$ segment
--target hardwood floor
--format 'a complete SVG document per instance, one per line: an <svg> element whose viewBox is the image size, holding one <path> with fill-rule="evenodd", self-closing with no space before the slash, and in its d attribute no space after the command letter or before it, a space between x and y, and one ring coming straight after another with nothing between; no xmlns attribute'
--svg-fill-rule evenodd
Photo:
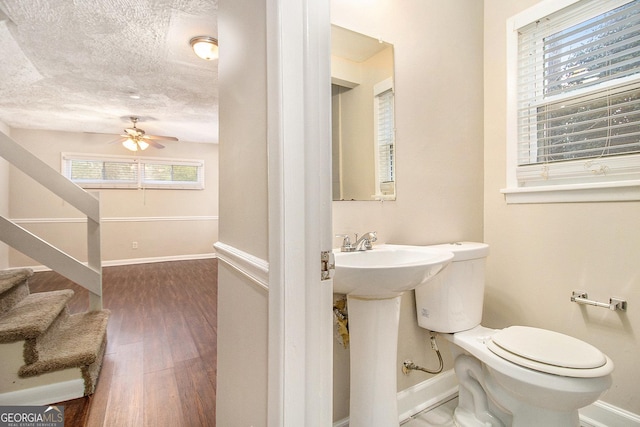
<svg viewBox="0 0 640 427"><path fill-rule="evenodd" d="M65 420L65 426L113 427L164 426L215 426L216 368L217 261L213 259L167 262L103 268L103 306L111 311L108 329L108 343L101 374L96 391L92 397L68 403L73 419ZM56 289L72 289L77 292L69 305L71 313L87 310L88 304L88 292L53 272L39 272L30 281L31 292L36 292ZM88 415L77 409L78 405L91 406Z"/></svg>

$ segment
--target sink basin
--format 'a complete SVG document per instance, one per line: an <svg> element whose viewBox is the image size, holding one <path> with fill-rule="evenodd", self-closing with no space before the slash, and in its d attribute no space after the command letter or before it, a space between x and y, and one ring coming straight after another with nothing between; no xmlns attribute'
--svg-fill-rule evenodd
<svg viewBox="0 0 640 427"><path fill-rule="evenodd" d="M452 253L426 247L405 245L384 245L375 245L372 250L351 252L342 252L338 249L334 250L335 263L334 286L334 292L355 296L371 298L391 298L413 289L419 285L428 281L450 262L453 257Z"/></svg>

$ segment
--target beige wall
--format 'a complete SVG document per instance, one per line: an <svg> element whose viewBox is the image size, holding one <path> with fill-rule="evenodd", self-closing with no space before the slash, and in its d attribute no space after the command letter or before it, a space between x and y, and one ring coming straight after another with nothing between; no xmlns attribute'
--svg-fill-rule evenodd
<svg viewBox="0 0 640 427"><path fill-rule="evenodd" d="M219 71L220 103L220 177L220 217L224 224L220 229L220 241L266 260L268 253L267 177L266 108L265 6L261 0L243 0L219 6L219 20L220 30L229 32L221 52Z"/></svg>
<svg viewBox="0 0 640 427"><path fill-rule="evenodd" d="M503 327L514 323L551 329L577 337L598 347L612 358L615 364L612 387L601 400L640 415L640 369L636 366L639 353L640 313L637 308L640 297L640 271L637 264L640 251L640 228L637 224L640 213L640 202L513 205L507 205L499 189L506 187L505 154L506 135L505 49L506 19L534 4L536 0L485 0L484 60L485 124L484 132L485 148L485 241L492 247L488 261L486 298L483 323L490 327ZM629 309L625 314L600 308L579 306L569 301L573 289L587 290L590 298L606 302L612 295L628 299Z"/></svg>
<svg viewBox="0 0 640 427"><path fill-rule="evenodd" d="M0 156L0 216L8 217L9 213L9 164ZM0 269L6 269L9 265L9 249L4 243L0 242ZM10 128L0 121L0 131L10 136Z"/></svg>
<svg viewBox="0 0 640 427"><path fill-rule="evenodd" d="M221 41L219 66L220 156L220 242L264 260L268 257L266 86L266 3L262 0L220 0L218 12L218 37ZM262 427L267 425L268 293L220 261L218 280L219 291L218 298L216 426L247 426Z"/></svg>
<svg viewBox="0 0 640 427"><path fill-rule="evenodd" d="M102 226L102 257L105 262L133 259L166 258L213 253L213 243L217 242L218 188L218 144L207 144L180 142L167 144L165 149L144 151L141 156L189 159L203 159L205 163L205 190L104 189L100 190ZM81 218L82 214L15 168L10 167L9 216L22 226L81 260L86 261L86 223L67 220L73 218ZM121 145L106 143L112 138L108 136L77 133L13 129L11 135L17 141L50 166L59 171L61 167L61 152L94 153L113 155L131 155ZM32 266L40 264L14 250L10 250L10 266ZM131 248L134 241L138 243L138 249Z"/></svg>
<svg viewBox="0 0 640 427"><path fill-rule="evenodd" d="M394 44L395 64L395 99L397 155L397 200L392 202L333 202L334 233L361 233L377 229L380 242L422 245L454 241L483 239L483 127L482 54L483 2L475 0L438 1L434 0L407 0L400 7L393 0L380 0L363 9L362 2L351 0L332 0L332 23ZM401 311L398 362L409 359L422 366L437 368L437 359L428 344L428 333L417 326L413 291L403 297ZM348 383L346 351L336 344L334 363L338 372L334 382L334 419L340 419L348 414L348 403L344 399ZM398 389L402 390L428 378L427 374L414 372L409 376L403 376L398 363ZM447 361L447 368L452 368L445 343L440 346ZM340 246L337 238L333 246Z"/></svg>

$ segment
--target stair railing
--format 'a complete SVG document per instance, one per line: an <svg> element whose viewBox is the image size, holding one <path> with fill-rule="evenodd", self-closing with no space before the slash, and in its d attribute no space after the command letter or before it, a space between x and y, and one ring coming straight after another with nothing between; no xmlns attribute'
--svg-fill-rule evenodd
<svg viewBox="0 0 640 427"><path fill-rule="evenodd" d="M89 291L89 310L102 310L102 278L100 228L100 206L98 193L93 194L89 193L68 179L20 145L0 130L0 156L84 214L87 218L87 251L88 261L86 265L10 220L0 215L0 238L3 242L66 277Z"/></svg>

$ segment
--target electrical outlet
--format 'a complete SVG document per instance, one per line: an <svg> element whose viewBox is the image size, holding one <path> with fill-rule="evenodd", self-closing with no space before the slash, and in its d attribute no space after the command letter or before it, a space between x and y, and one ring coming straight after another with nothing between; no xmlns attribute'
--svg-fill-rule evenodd
<svg viewBox="0 0 640 427"><path fill-rule="evenodd" d="M139 242L136 241L132 242L132 246L131 244L132 249L138 249L138 243Z"/></svg>

